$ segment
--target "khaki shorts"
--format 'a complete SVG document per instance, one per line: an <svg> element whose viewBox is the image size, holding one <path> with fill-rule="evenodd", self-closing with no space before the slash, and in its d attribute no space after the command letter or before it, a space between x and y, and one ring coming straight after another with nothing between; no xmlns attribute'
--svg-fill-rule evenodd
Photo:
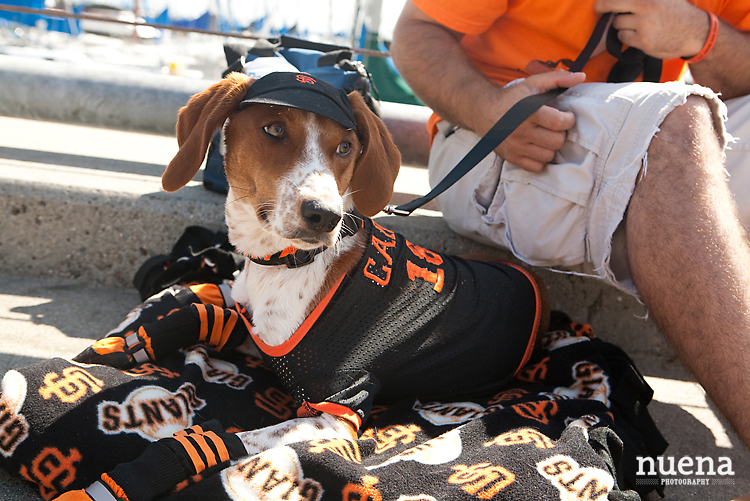
<svg viewBox="0 0 750 501"><path fill-rule="evenodd" d="M518 258L532 265L557 268L599 277L625 291L635 294L624 250L624 225L620 226L640 172L647 169L647 149L664 118L692 94L703 95L712 104L717 125L727 141L732 139L725 131L726 107L708 88L677 83L658 84L646 83L609 84L592 83L578 85L554 100L551 105L559 109L573 111L577 122L553 161L540 173L531 173L509 163L492 153L457 183L436 199L447 223L457 233L481 242L510 249ZM454 128L448 122L440 122L432 148L429 163L430 185L436 185L480 139L468 130Z"/></svg>

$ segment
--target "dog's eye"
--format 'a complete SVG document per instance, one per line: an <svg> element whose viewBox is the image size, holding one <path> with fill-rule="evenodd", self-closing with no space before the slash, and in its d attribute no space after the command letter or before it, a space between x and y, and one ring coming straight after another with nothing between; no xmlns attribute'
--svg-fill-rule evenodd
<svg viewBox="0 0 750 501"><path fill-rule="evenodd" d="M265 132L269 135L274 137L279 138L283 136L285 131L282 125L278 124L271 124L273 125L268 125L263 128Z"/></svg>
<svg viewBox="0 0 750 501"><path fill-rule="evenodd" d="M348 155L351 151L351 147L352 147L351 143L344 141L339 144L336 153L340 156L344 156Z"/></svg>

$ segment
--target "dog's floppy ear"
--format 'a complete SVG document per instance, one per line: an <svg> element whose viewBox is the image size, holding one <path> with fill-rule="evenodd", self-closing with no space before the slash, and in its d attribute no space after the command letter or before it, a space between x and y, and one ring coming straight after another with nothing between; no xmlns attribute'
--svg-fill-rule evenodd
<svg viewBox="0 0 750 501"><path fill-rule="evenodd" d="M363 143L363 152L357 160L350 185L355 206L362 214L369 217L373 216L383 209L390 201L393 194L393 187L400 168L401 158L400 154L383 122L369 109L357 91L348 94L352 106L357 124L359 135Z"/></svg>
<svg viewBox="0 0 750 501"><path fill-rule="evenodd" d="M193 96L185 107L180 109L177 122L176 131L179 150L162 175L162 186L166 191L173 192L186 185L200 169L213 136L246 95L248 89L254 80L244 74L234 72L202 92Z"/></svg>

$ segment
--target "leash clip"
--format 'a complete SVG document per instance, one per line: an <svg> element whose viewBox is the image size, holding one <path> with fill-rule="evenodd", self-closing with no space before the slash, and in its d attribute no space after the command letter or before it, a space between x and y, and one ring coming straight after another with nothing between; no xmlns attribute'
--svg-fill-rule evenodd
<svg viewBox="0 0 750 501"><path fill-rule="evenodd" d="M397 207L391 205L387 205L386 207L382 209L382 213L383 212L390 215L405 216L409 216L411 213L411 211L401 209Z"/></svg>

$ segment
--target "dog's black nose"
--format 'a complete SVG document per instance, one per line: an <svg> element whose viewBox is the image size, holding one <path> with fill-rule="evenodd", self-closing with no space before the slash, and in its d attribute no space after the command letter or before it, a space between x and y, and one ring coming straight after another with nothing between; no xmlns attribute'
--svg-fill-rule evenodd
<svg viewBox="0 0 750 501"><path fill-rule="evenodd" d="M318 231L331 232L337 225L341 218L340 211L325 206L316 200L305 200L301 206L301 215L310 230Z"/></svg>

